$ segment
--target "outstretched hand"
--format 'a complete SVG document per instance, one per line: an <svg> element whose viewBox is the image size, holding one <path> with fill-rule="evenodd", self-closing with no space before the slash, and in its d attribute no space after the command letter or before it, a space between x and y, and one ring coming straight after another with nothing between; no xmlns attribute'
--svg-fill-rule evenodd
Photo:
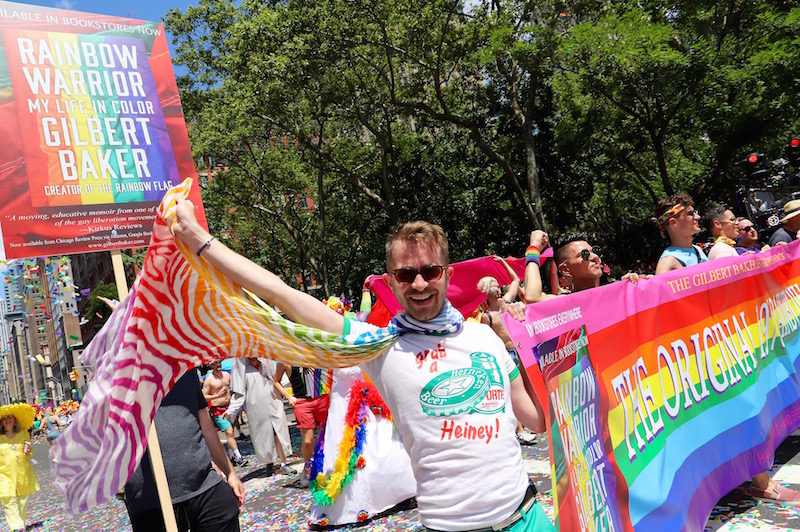
<svg viewBox="0 0 800 532"><path fill-rule="evenodd" d="M103 302L110 308L112 312L116 309L119 304L119 301L115 299L110 299L103 296L99 296L96 298L100 300Z"/></svg>
<svg viewBox="0 0 800 532"><path fill-rule="evenodd" d="M648 279L653 276L649 274L639 274L635 272L629 272L624 275L621 278L622 281L628 280L633 284L637 284L639 280L644 280Z"/></svg>
<svg viewBox="0 0 800 532"><path fill-rule="evenodd" d="M510 303L502 307L501 312L508 312L512 317L518 321L524 321L525 317L525 303L519 301Z"/></svg>

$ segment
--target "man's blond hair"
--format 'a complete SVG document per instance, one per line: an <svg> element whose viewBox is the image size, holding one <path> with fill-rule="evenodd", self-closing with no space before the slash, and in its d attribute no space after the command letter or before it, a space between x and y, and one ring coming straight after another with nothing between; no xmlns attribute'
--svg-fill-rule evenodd
<svg viewBox="0 0 800 532"><path fill-rule="evenodd" d="M387 269L391 269L391 260L394 245L398 240L408 244L425 246L433 251L438 253L442 263L441 265L445 266L449 264L449 254L448 241L445 232L440 226L423 221L413 221L399 225L392 231L386 244L386 259Z"/></svg>
<svg viewBox="0 0 800 532"><path fill-rule="evenodd" d="M491 276L485 276L478 281L477 285L477 289L483 293L488 295L493 283L497 283L499 287L499 283L495 277Z"/></svg>

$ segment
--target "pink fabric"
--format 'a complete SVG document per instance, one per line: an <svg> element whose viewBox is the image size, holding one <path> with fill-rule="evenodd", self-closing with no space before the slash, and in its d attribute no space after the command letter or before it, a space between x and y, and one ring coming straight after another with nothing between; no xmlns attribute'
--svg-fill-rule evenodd
<svg viewBox="0 0 800 532"><path fill-rule="evenodd" d="M470 316L475 309L486 300L486 295L477 289L477 283L483 276L494 276L501 285L508 285L511 280L504 266L489 256L452 264L454 271L448 290L447 296L453 306L459 310L465 317ZM390 288L383 279L382 275L372 275L369 279L370 288L381 302L389 311L393 315L402 310ZM517 274L519 278L523 280L525 263L524 258L516 258L510 257L505 260Z"/></svg>

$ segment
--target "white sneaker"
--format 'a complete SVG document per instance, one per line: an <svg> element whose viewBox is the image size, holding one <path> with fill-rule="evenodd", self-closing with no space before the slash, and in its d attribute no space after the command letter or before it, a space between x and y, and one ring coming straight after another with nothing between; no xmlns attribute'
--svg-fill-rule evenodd
<svg viewBox="0 0 800 532"><path fill-rule="evenodd" d="M526 430L524 430L516 435L518 440L521 445L531 445L536 443L537 441L536 435Z"/></svg>
<svg viewBox="0 0 800 532"><path fill-rule="evenodd" d="M305 488L309 486L312 466L312 460L310 459L306 461L300 477L300 487Z"/></svg>

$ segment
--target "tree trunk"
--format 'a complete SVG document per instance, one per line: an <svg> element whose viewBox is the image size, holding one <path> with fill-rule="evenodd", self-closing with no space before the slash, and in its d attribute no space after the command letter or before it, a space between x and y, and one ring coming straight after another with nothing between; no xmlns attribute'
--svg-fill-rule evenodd
<svg viewBox="0 0 800 532"><path fill-rule="evenodd" d="M529 200L532 205L534 213L534 227L547 232L548 230L546 221L543 210L543 204L539 176L539 170L536 158L536 148L535 137L533 133L533 128L535 112L536 74L532 71L528 93L527 116L523 126L526 161L526 169Z"/></svg>

